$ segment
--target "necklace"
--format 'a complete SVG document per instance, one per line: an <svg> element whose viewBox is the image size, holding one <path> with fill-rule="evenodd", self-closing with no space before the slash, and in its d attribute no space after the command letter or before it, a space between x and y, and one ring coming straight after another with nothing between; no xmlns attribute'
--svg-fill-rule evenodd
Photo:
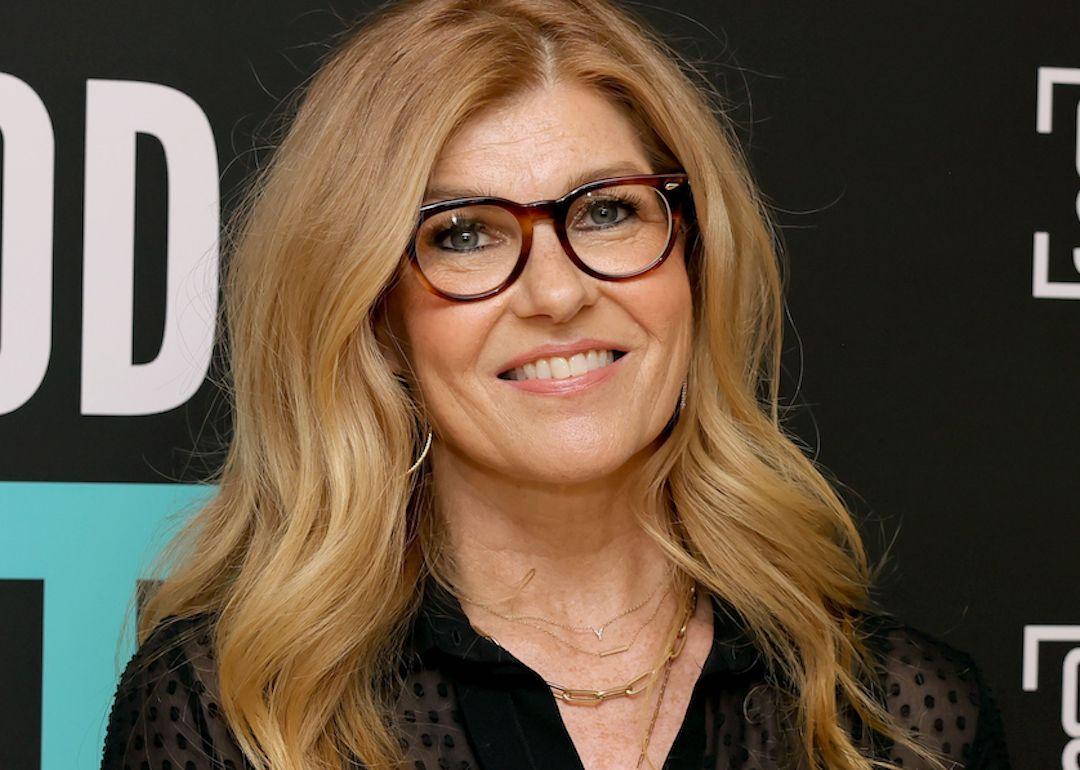
<svg viewBox="0 0 1080 770"><path fill-rule="evenodd" d="M516 622L529 620L549 624L576 633L592 633L597 636L598 640L603 640L603 634L608 626L641 608L647 604L666 581L660 581L646 598L639 603L621 612L598 626L585 625L581 626L568 625L538 615L510 615L499 613L490 604L472 601L470 603L485 609L506 620ZM535 573L535 567L527 573L521 587L528 583Z"/></svg>
<svg viewBox="0 0 1080 770"><path fill-rule="evenodd" d="M661 684L660 690L653 710L649 724L642 742L641 750L635 768L641 768L644 762L648 761L650 768L656 769L652 761L647 759L648 748L654 729L670 676L673 660L670 656L664 664L664 675Z"/></svg>
<svg viewBox="0 0 1080 770"><path fill-rule="evenodd" d="M686 610L682 616L680 625L669 647L660 663L649 670L635 677L622 686L600 690L593 689L571 688L549 681L545 681L556 697L567 704L596 706L603 702L614 698L631 696L639 694L648 688L663 667L671 663L681 652L685 645L687 628L697 603L696 585L691 582ZM474 626L477 633L495 643L500 644L495 638Z"/></svg>
<svg viewBox="0 0 1080 770"><path fill-rule="evenodd" d="M545 627L509 616L503 615L493 610L487 610L497 616L535 629L544 633L576 651L596 657L602 658L624 653L630 650L644 629L654 621L663 605L663 597L670 593L670 587L664 593L649 618L640 625L628 641L623 645L599 651L589 650L579 646L561 637Z"/></svg>

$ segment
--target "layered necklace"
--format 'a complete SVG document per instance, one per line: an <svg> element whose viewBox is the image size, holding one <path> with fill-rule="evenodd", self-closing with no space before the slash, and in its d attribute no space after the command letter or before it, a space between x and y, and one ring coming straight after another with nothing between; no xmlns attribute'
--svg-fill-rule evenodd
<svg viewBox="0 0 1080 770"><path fill-rule="evenodd" d="M555 633L546 626L556 627L575 633L589 633L595 635L597 639L602 641L607 628L645 606L657 593L662 585L670 584L671 576L666 580L659 582L645 599L598 625L573 626L536 615L504 614L488 603L469 602L505 620L528 626L544 633L580 653L601 658L621 654L630 650L640 635L656 618L663 604L664 599L671 591L670 585L664 592L649 617L639 626L626 643L598 651L584 648ZM528 582L536 572L533 568L526 576L522 586Z"/></svg>
<svg viewBox="0 0 1080 770"><path fill-rule="evenodd" d="M577 633L592 633L601 641L607 627L645 606L656 594L660 587L666 582L661 580L645 599L596 626L591 625L577 626L567 625L541 616L529 615L508 615L500 613L489 604L477 602L473 603L506 620L515 622L530 621L536 621L562 628ZM529 570L522 582L522 587L528 583L535 574L535 568Z"/></svg>
<svg viewBox="0 0 1080 770"><path fill-rule="evenodd" d="M673 634L663 654L657 663L621 686L603 689L570 687L554 682L545 680L555 697L564 703L574 705L597 706L608 700L637 695L645 691L661 676L660 687L635 767L640 769L648 760L648 748L668 683L673 662L679 655L685 645L688 626L696 608L698 597L696 585L691 579L687 592L680 602L681 612L676 613ZM665 591L651 617L637 630L629 643L619 648L598 652L582 649L536 623L542 623L572 631L594 633L598 639L603 639L603 630L609 625L643 607L660 590L658 585L645 600L598 626L571 626L538 616L503 614L480 602L468 602L482 607L498 617L537 629L552 636L564 644L587 654L604 657L628 650L641 632L656 616L665 596L671 591L670 587ZM477 633L499 646L503 646L493 636L474 626ZM525 580L532 578L532 570Z"/></svg>

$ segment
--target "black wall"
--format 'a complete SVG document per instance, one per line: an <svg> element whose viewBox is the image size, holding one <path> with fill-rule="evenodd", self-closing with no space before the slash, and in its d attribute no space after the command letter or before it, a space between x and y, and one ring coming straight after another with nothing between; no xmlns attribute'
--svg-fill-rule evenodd
<svg viewBox="0 0 1080 770"><path fill-rule="evenodd" d="M1077 430L1080 425L1080 305L1078 111L1080 100L1080 16L1075 3L803 3L684 1L635 5L726 93L758 180L777 212L786 251L790 318L784 363L790 424L843 486L876 557L893 542L879 595L900 617L972 653L998 695L1016 768L1078 768L1077 692L1062 693L1066 653L1080 644ZM279 101L312 72L328 37L370 6L360 2L62 3L43 0L0 8L0 70L30 87L48 112L55 138L51 352L42 384L28 401L0 416L0 481L167 483L198 480L213 464L228 421L209 378L184 405L151 415L83 414L81 403L87 80L129 80L166 85L195 100L212 126L221 178L221 209L226 216L271 127L264 122ZM162 346L166 291L167 173L162 144L145 135L137 142L133 363L152 362ZM22 631L0 647L0 679L41 673L25 660L41 660L40 612L31 608L14 616ZM1 560L0 607L39 607L40 586L4 572ZM22 714L19 735L40 726L22 712L41 698L24 687L0 689L0 715ZM1038 678L1022 688L1024 628L1029 627L1028 667L1038 649ZM10 756L4 770L39 767L33 750ZM0 330L0 344L28 331L16 320ZM21 364L0 352L0 383ZM5 133L3 165L11 168L18 150ZM3 188L0 199L7 209L21 191ZM0 134L14 107L0 103ZM0 302L21 290L0 282ZM0 501L0 555L7 514ZM1044 241L1046 266L1035 264ZM1048 120L1037 130L1040 104Z"/></svg>

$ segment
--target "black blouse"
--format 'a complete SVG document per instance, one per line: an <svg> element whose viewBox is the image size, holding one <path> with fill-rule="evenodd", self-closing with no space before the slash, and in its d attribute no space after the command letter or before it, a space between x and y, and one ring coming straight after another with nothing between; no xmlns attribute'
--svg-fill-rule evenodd
<svg viewBox="0 0 1080 770"><path fill-rule="evenodd" d="M395 709L395 719L411 770L584 770L551 692L540 675L473 628L455 597L428 579L420 613L410 638L406 684ZM233 738L218 704L214 656L206 630L209 617L198 617L160 625L130 659L120 679L110 715L101 770L237 770L250 767ZM970 657L942 641L887 616L865 617L870 643L886 673L885 692L878 694L888 709L957 767L969 770L1009 770L1002 723L988 687ZM693 691L687 713L664 765L665 770L776 770L797 767L792 731L779 723L780 710L762 658L725 602L713 595L714 641ZM854 719L844 723L856 740L879 758L887 758L909 769L926 765L911 753L863 730Z"/></svg>

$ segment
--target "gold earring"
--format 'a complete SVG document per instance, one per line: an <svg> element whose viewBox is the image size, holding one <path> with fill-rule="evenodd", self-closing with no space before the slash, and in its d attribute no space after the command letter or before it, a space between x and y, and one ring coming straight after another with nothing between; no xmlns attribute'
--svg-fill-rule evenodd
<svg viewBox="0 0 1080 770"><path fill-rule="evenodd" d="M429 430L425 442L424 447L419 457L406 472L406 476L411 475L421 464L427 455L432 442L432 431Z"/></svg>

